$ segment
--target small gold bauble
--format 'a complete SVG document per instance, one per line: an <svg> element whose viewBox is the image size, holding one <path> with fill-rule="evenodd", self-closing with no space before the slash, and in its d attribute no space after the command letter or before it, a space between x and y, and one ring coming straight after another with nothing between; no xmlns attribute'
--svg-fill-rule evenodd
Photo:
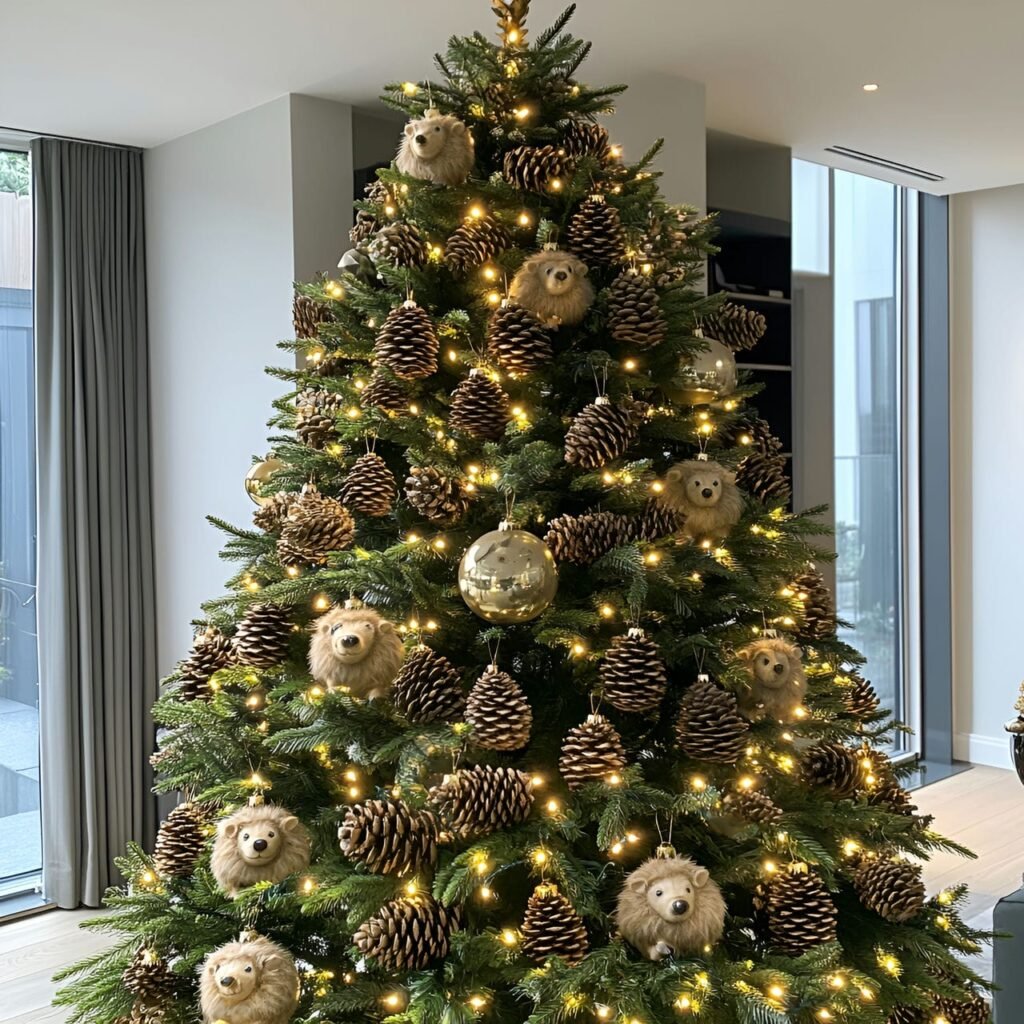
<svg viewBox="0 0 1024 1024"><path fill-rule="evenodd" d="M732 351L715 338L705 338L709 349L696 354L691 361L681 364L673 383L663 388L667 396L676 403L690 405L710 404L731 394L737 386L737 370L735 357Z"/></svg>
<svg viewBox="0 0 1024 1024"><path fill-rule="evenodd" d="M471 544L461 560L458 576L460 591L465 602L478 616L492 623L520 623L534 619L550 605L556 593L558 584L557 570L552 552L542 540L528 532L513 528L504 521L497 530L484 534Z"/></svg>
<svg viewBox="0 0 1024 1024"><path fill-rule="evenodd" d="M265 459L253 465L246 475L244 483L246 492L256 505L263 505L272 500L272 494L263 494L263 484L269 481L273 474L285 468L285 463L269 454Z"/></svg>

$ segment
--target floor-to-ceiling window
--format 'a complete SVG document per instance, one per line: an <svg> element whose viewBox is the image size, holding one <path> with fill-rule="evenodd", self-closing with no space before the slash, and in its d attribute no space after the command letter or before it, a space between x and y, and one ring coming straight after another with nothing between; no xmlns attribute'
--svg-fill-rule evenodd
<svg viewBox="0 0 1024 1024"><path fill-rule="evenodd" d="M0 149L0 898L37 887L41 868L37 657L35 601L35 495L34 368L32 320L32 232L29 159L26 153Z"/></svg>

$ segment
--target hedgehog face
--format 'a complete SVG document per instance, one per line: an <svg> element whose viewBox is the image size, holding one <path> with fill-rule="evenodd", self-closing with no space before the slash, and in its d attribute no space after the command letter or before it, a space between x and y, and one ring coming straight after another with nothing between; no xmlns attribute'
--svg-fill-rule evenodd
<svg viewBox="0 0 1024 1024"><path fill-rule="evenodd" d="M411 121L405 125L405 134L408 139L408 144L419 159L428 162L439 156L445 148L450 132L453 128L453 124L449 124L444 118L427 118L416 121Z"/></svg>
<svg viewBox="0 0 1024 1024"><path fill-rule="evenodd" d="M685 493L688 500L694 507L703 508L712 508L717 505L723 495L723 481L720 474L712 469L708 469L694 472L685 482Z"/></svg>
<svg viewBox="0 0 1024 1024"><path fill-rule="evenodd" d="M377 638L377 626L369 619L345 620L324 626L330 631L332 652L340 663L352 665L357 664L365 659L370 653Z"/></svg>
<svg viewBox="0 0 1024 1024"><path fill-rule="evenodd" d="M585 276L586 268L574 259L546 261L541 268L541 272L544 287L548 294L555 296L567 294L577 287L579 277Z"/></svg>
<svg viewBox="0 0 1024 1024"><path fill-rule="evenodd" d="M690 918L694 912L696 903L695 887L689 878L676 876L657 880L648 886L646 894L648 903L652 910L663 920L670 923L681 923Z"/></svg>
<svg viewBox="0 0 1024 1024"><path fill-rule="evenodd" d="M753 669L755 677L761 685L771 689L778 689L782 687L790 680L790 666L788 658L783 653L769 649L763 649L757 651L753 659Z"/></svg>
<svg viewBox="0 0 1024 1024"><path fill-rule="evenodd" d="M281 852L284 839L283 831L298 820L289 816L278 823L274 821L257 819L250 822L231 823L225 828L226 835L235 837L238 851L243 861L250 865L267 865L273 863Z"/></svg>
<svg viewBox="0 0 1024 1024"><path fill-rule="evenodd" d="M231 1003L244 1001L258 986L260 967L255 957L242 953L237 955L220 957L211 960L207 968L216 986L217 992L221 998Z"/></svg>

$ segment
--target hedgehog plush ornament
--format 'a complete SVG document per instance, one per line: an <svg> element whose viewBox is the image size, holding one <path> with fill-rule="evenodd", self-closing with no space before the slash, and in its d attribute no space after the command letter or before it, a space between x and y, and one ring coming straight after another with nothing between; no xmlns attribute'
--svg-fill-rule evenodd
<svg viewBox="0 0 1024 1024"><path fill-rule="evenodd" d="M359 602L351 601L344 607L333 608L317 619L313 626L313 634L308 656L310 669L314 680L330 689L344 688L359 698L370 699L387 695L404 659L403 644L393 624Z"/></svg>
<svg viewBox="0 0 1024 1024"><path fill-rule="evenodd" d="M473 139L465 124L452 115L443 115L435 108L426 110L423 118L410 120L405 126L395 164L399 171L410 176L442 185L455 186L465 182L475 162Z"/></svg>
<svg viewBox="0 0 1024 1024"><path fill-rule="evenodd" d="M546 248L527 259L517 272L511 284L510 297L513 302L532 313L548 327L579 324L594 300L594 290L588 278L588 268L580 259L565 251Z"/></svg>
<svg viewBox="0 0 1024 1024"><path fill-rule="evenodd" d="M292 956L282 947L263 937L227 943L210 953L200 968L200 999L204 1022L208 1024L289 1024L297 1007L300 987L298 974Z"/></svg>
<svg viewBox="0 0 1024 1024"><path fill-rule="evenodd" d="M664 958L703 953L706 948L716 943L723 935L726 906L718 885L712 880L708 871L689 858L678 856L672 847L661 846L654 857L649 859L628 875L619 896L616 914L617 927L625 939L649 960L656 961Z"/></svg>
<svg viewBox="0 0 1024 1024"><path fill-rule="evenodd" d="M279 882L290 875L309 866L311 854L310 836L298 818L283 807L270 804L255 804L241 808L220 822L211 857L211 869L220 888L228 895L234 897L243 888L262 882Z"/></svg>
<svg viewBox="0 0 1024 1024"><path fill-rule="evenodd" d="M793 721L806 693L807 683L802 660L802 649L778 636L765 635L737 651L737 659L744 664L749 675L747 690L740 700L741 711L749 718L770 717L785 722Z"/></svg>
<svg viewBox="0 0 1024 1024"><path fill-rule="evenodd" d="M735 475L715 461L698 458L673 465L665 475L662 492L658 495L661 505L679 515L682 522L681 537L694 540L724 540L739 521L743 510L742 495L735 482Z"/></svg>

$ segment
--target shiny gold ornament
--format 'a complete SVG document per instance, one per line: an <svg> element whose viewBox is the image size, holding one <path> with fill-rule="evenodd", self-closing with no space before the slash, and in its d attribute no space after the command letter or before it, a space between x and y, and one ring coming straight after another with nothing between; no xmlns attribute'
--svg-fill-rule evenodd
<svg viewBox="0 0 1024 1024"><path fill-rule="evenodd" d="M520 623L534 619L550 605L559 585L553 553L541 539L523 530L513 529L509 523L503 521L497 530L481 536L469 546L461 561L458 575L460 591L465 602L476 614L487 621L501 623Z"/></svg>
<svg viewBox="0 0 1024 1024"><path fill-rule="evenodd" d="M246 492L256 505L263 505L273 500L273 494L263 494L263 485L269 481L274 474L285 468L285 463L271 455L267 455L264 460L253 465L246 475L244 483Z"/></svg>
<svg viewBox="0 0 1024 1024"><path fill-rule="evenodd" d="M673 382L662 389L674 403L685 405L711 404L726 397L735 391L737 384L737 370L735 354L721 342L713 338L705 338L709 349L696 354L691 361L681 364Z"/></svg>

